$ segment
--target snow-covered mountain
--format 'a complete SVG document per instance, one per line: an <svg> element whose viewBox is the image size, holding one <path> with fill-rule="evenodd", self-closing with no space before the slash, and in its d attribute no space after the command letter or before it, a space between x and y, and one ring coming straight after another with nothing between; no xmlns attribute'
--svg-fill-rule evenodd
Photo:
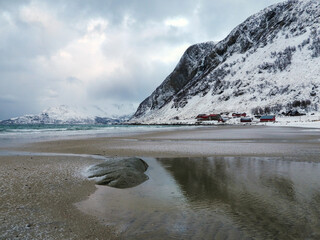
<svg viewBox="0 0 320 240"><path fill-rule="evenodd" d="M223 40L217 43L209 42L193 45L186 50L175 69L153 93L141 103L130 122L151 123L167 123L176 120L192 119L199 114L206 113L237 112L245 112L254 114L277 113L286 113L293 109L306 112L318 111L320 101L320 2L316 0L290 0L269 7L250 17L237 27Z"/></svg>
<svg viewBox="0 0 320 240"><path fill-rule="evenodd" d="M6 120L0 121L0 124L115 124L126 121L131 117L134 111L133 106L123 106L119 105L111 107L118 109L118 112L123 114L121 115L109 114L104 110L96 106L86 107L72 107L63 105L56 107L51 107L45 110L41 113L36 115L26 115L19 117L13 118Z"/></svg>

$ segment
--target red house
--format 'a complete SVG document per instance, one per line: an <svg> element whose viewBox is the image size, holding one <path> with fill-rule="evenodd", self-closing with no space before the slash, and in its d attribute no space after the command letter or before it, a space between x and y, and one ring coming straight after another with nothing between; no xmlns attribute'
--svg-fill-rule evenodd
<svg viewBox="0 0 320 240"><path fill-rule="evenodd" d="M200 114L195 118L199 121L210 121L214 120L217 121L221 121L222 119L220 114L209 114L211 115L204 114Z"/></svg>
<svg viewBox="0 0 320 240"><path fill-rule="evenodd" d="M275 115L263 115L265 116L261 116L260 121L261 122L275 122L276 118L275 119Z"/></svg>
<svg viewBox="0 0 320 240"><path fill-rule="evenodd" d="M200 114L195 118L199 121L204 121L209 120L209 116L206 114Z"/></svg>
<svg viewBox="0 0 320 240"><path fill-rule="evenodd" d="M232 113L232 117L246 117L246 113Z"/></svg>

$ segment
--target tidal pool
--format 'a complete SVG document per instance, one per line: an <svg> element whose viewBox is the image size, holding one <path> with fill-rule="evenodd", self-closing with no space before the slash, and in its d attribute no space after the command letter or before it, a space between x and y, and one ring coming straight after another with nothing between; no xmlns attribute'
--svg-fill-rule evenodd
<svg viewBox="0 0 320 240"><path fill-rule="evenodd" d="M142 158L150 166L146 173L150 179L137 187L126 189L117 189L104 186L98 186L97 191L86 200L77 204L78 208L85 213L95 216L105 225L113 226L121 238L128 239L320 239L320 157L314 155L309 157L221 157L199 158Z"/></svg>

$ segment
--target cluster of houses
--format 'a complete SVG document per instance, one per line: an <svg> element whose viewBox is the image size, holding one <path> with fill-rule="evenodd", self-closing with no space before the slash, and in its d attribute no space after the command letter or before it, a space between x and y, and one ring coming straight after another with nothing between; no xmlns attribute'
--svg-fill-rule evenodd
<svg viewBox="0 0 320 240"><path fill-rule="evenodd" d="M200 114L196 117L197 121L201 122L204 121L212 121L225 122L231 118L240 118L240 122L246 123L247 122L252 122L253 120L253 118L246 115L248 114L244 113L232 113L230 118L229 115L231 114L227 113L222 113L220 114ZM257 116L253 116L257 119L259 119L260 122L274 122L277 120L276 119L275 115L265 115L259 116L261 115L255 115Z"/></svg>

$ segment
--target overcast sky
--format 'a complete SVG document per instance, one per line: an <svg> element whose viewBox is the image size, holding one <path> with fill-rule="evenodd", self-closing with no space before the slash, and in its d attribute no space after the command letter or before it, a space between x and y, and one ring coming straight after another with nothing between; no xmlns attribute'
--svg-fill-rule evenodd
<svg viewBox="0 0 320 240"><path fill-rule="evenodd" d="M95 105L104 108L115 103L122 104L134 104L135 107L151 93L175 67L186 48L192 44L201 42L222 40L231 30L251 15L269 5L279 2L279 0L145 0L54 0L50 1L0 0L0 120L29 113L38 113L49 106L68 105Z"/></svg>

